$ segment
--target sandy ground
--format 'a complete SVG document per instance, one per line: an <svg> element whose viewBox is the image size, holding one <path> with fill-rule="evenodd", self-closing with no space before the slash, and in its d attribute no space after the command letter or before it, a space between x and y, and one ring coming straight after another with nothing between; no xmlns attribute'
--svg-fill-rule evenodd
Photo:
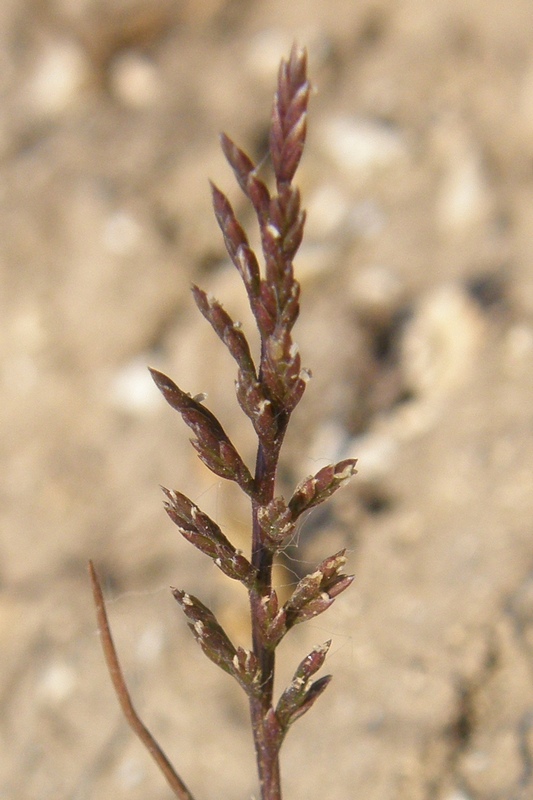
<svg viewBox="0 0 533 800"><path fill-rule="evenodd" d="M294 420L279 481L285 491L329 460L358 456L360 473L326 510L311 517L277 577L282 585L340 547L348 548L355 584L325 616L294 631L280 650L279 688L312 645L333 638L328 667L335 680L312 712L296 724L283 751L286 800L522 800L533 797L533 287L533 8L529 0L393 0L261 2L257 0L4 0L0 7L0 353L1 407L0 673L0 800L165 800L171 793L120 715L101 657L86 572L87 559L93 557L104 580L113 629L136 704L199 800L247 800L258 795L246 706L237 688L199 652L167 588L176 584L211 604L236 639L247 644L246 598L179 538L162 509L159 483L189 492L246 549L247 507L193 459L186 428L148 382L146 363L167 371L191 393L204 392L250 459L252 440L233 398L234 367L195 308L187 287L197 280L247 324L241 286L228 265L210 206L208 176L228 191L246 224L252 220L218 149L217 133L224 129L258 159L262 159L277 63L295 38L308 47L314 91L307 151L299 175L309 218L298 267L303 289L302 318L296 330L304 361L315 375Z"/></svg>

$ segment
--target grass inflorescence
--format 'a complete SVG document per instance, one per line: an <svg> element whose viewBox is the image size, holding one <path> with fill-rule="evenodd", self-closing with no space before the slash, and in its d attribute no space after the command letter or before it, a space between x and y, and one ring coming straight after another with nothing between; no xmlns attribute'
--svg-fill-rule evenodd
<svg viewBox="0 0 533 800"><path fill-rule="evenodd" d="M309 93L306 52L294 46L288 59L281 62L270 127L269 152L275 185L272 191L258 175L257 165L223 133L221 147L240 187L255 211L261 236L262 267L226 195L212 184L213 207L230 258L241 277L260 338L260 354L255 358L241 325L234 321L219 302L194 285L193 300L237 363L236 395L243 414L250 420L257 438L257 452L254 470L248 467L216 416L205 406L201 397L192 397L167 376L152 368L151 374L159 390L193 432L192 444L201 460L216 476L235 482L249 500L251 519L251 542L249 558L236 548L217 524L194 503L177 490L163 489L165 510L184 538L209 558L228 577L243 584L248 592L252 635L251 649L233 643L210 609L198 598L177 588L172 591L195 638L207 657L236 680L248 697L262 800L282 800L279 751L291 724L309 710L327 686L332 676L314 678L325 662L330 641L314 647L299 664L289 685L274 699L276 648L291 628L324 612L353 579L343 572L346 560L344 550L325 559L310 573L301 578L286 601L281 601L271 579L274 560L293 538L302 515L325 500L356 473L354 458L327 466L300 482L288 500L276 494L276 477L281 449L291 416L304 393L308 378L291 332L299 314L300 286L294 275L293 262L303 237L305 214L301 207L300 194L293 180L304 149ZM177 798L194 800L192 794L134 710L116 656L99 583L91 563L91 574L101 636L110 673L126 718L158 764Z"/></svg>

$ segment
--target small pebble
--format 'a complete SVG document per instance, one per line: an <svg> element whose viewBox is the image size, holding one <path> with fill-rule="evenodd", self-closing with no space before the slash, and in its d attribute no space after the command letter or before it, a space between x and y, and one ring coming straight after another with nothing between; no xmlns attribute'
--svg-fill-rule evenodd
<svg viewBox="0 0 533 800"><path fill-rule="evenodd" d="M36 353L43 349L47 342L47 332L43 318L43 310L35 304L31 305L29 304L18 311L12 320L10 332L13 340L20 352L27 353Z"/></svg>
<svg viewBox="0 0 533 800"><path fill-rule="evenodd" d="M530 143L533 132L533 64L532 62L523 74L521 90L519 96L519 107L521 112L522 122ZM531 148L531 144L528 146Z"/></svg>
<svg viewBox="0 0 533 800"><path fill-rule="evenodd" d="M479 146L470 131L455 119L444 118L435 126L434 137L435 160L441 164L441 179L436 201L436 220L444 235L452 234L462 236L488 222L491 211L492 201L486 171Z"/></svg>
<svg viewBox="0 0 533 800"><path fill-rule="evenodd" d="M467 375L484 332L484 323L478 307L457 285L445 285L436 288L427 294L418 305L412 318L406 325L402 341L402 366L407 387L420 397L442 395L460 385Z"/></svg>
<svg viewBox="0 0 533 800"><path fill-rule="evenodd" d="M446 795L442 800L472 800L471 796L460 790L456 790L451 792L451 793Z"/></svg>
<svg viewBox="0 0 533 800"><path fill-rule="evenodd" d="M60 703L72 695L76 688L78 683L77 676L74 670L69 666L63 662L55 662L46 666L39 679L37 685L37 695L42 702L53 705Z"/></svg>
<svg viewBox="0 0 533 800"><path fill-rule="evenodd" d="M405 143L398 129L376 120L344 116L340 116L327 121L322 129L323 144L326 152L343 173L347 171L361 177L367 177L375 173L394 166L403 160L406 155Z"/></svg>
<svg viewBox="0 0 533 800"><path fill-rule="evenodd" d="M146 628L139 637L136 646L136 654L139 661L145 664L152 664L156 662L160 656L164 647L165 639L164 632L162 626L157 625Z"/></svg>
<svg viewBox="0 0 533 800"><path fill-rule="evenodd" d="M29 83L28 91L30 103L39 114L52 117L59 115L74 101L89 78L90 70L88 61L82 49L72 41L65 40L53 42L41 54Z"/></svg>
<svg viewBox="0 0 533 800"><path fill-rule="evenodd" d="M343 426L334 421L322 423L318 428L309 445L306 449L309 461L307 467L311 472L319 469L324 465L340 459L341 455L344 451L346 440L346 432Z"/></svg>
<svg viewBox="0 0 533 800"><path fill-rule="evenodd" d="M349 198L338 185L325 183L314 191L308 199L307 206L307 231L312 233L313 237L325 238L334 234L344 222L350 210Z"/></svg>
<svg viewBox="0 0 533 800"><path fill-rule="evenodd" d="M374 239L382 232L387 220L387 217L382 207L373 199L368 198L354 205L351 209L347 219L347 225L350 232L355 236L362 237L366 239Z"/></svg>
<svg viewBox="0 0 533 800"><path fill-rule="evenodd" d="M484 222L488 216L489 208L489 200L485 176L476 153L466 153L461 157L456 158L449 164L441 185L437 205L438 222L445 231L451 231L459 233L465 232Z"/></svg>
<svg viewBox="0 0 533 800"><path fill-rule="evenodd" d="M349 289L355 309L361 313L375 317L388 316L400 305L403 293L403 285L399 277L390 269L382 265L376 264L366 266L354 272Z"/></svg>
<svg viewBox="0 0 533 800"><path fill-rule="evenodd" d="M270 85L277 75L281 58L286 58L291 46L290 38L286 31L280 28L269 28L261 31L254 36L249 45L246 61L248 71L266 85Z"/></svg>
<svg viewBox="0 0 533 800"><path fill-rule="evenodd" d="M107 218L105 222L102 237L104 245L109 252L118 255L129 255L133 253L141 238L141 228L133 216L126 211L122 210L118 210Z"/></svg>
<svg viewBox="0 0 533 800"><path fill-rule="evenodd" d="M124 757L116 770L116 780L121 789L131 790L138 786L145 778L145 771L140 762L137 758Z"/></svg>
<svg viewBox="0 0 533 800"><path fill-rule="evenodd" d="M159 72L153 61L144 55L133 51L125 51L116 56L113 60L110 67L110 82L111 88L116 97L125 105L134 108L144 108L150 106L159 98L161 90L161 84Z"/></svg>
<svg viewBox="0 0 533 800"><path fill-rule="evenodd" d="M505 345L506 365L507 371L510 376L520 375L523 370L529 370L533 354L533 329L529 326L525 324L516 324L508 330L505 340Z"/></svg>
<svg viewBox="0 0 533 800"><path fill-rule="evenodd" d="M398 443L391 435L377 433L368 433L354 438L346 448L346 452L353 452L358 457L359 481L371 482L389 475L396 467L398 452Z"/></svg>
<svg viewBox="0 0 533 800"><path fill-rule="evenodd" d="M111 404L119 410L136 414L152 413L160 406L160 397L147 368L150 359L148 355L141 356L126 364L113 376L109 391L109 397Z"/></svg>

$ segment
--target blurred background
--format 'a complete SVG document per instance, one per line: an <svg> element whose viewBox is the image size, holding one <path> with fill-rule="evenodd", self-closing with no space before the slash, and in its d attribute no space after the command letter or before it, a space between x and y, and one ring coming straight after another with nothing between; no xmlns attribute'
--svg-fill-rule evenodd
<svg viewBox="0 0 533 800"><path fill-rule="evenodd" d="M247 645L246 596L181 539L163 511L159 483L186 492L246 551L249 514L240 497L195 461L187 428L157 394L145 365L165 370L192 395L202 391L248 459L253 459L253 438L233 396L234 364L194 306L188 287L198 281L247 326L245 294L228 262L210 206L209 177L226 190L255 242L254 222L219 151L218 132L224 130L259 161L263 160L278 62L295 40L307 47L313 88L307 149L298 175L309 222L296 268L302 284L302 316L294 333L313 378L294 417L280 475L280 491L288 493L300 479L336 458L359 457L359 475L335 500L308 519L277 573L281 593L321 559L346 546L355 583L325 615L293 632L280 649L279 691L312 645L334 639L327 666L335 680L311 713L296 724L282 751L286 797L322 800L518 800L533 797L533 266L533 7L528 0L359 0L197 0L4 0L0 5L0 446L2 465L0 520L0 800L166 800L171 792L121 717L100 653L85 564L92 557L102 577L119 653L137 708L199 800L242 800L258 796L246 705L237 687L201 655L168 589L171 584L191 592L210 605L236 640Z"/></svg>

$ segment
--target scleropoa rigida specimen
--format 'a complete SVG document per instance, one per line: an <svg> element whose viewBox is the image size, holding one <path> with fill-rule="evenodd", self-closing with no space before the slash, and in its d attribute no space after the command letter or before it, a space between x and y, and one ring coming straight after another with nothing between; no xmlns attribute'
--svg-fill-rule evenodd
<svg viewBox="0 0 533 800"><path fill-rule="evenodd" d="M259 224L264 265L263 273L226 196L213 185L213 207L230 257L243 282L260 336L260 353L257 365L240 325L232 320L220 304L195 285L192 290L197 306L237 362L236 395L241 408L253 426L258 441L255 473L250 471L216 417L198 398L193 398L162 373L151 369L154 381L169 404L178 411L195 436L192 443L203 463L216 475L236 483L248 498L251 506L252 536L250 559L234 547L216 523L180 492L164 489L166 511L185 538L210 558L225 575L242 583L248 590L252 633L252 650L234 645L213 614L199 599L177 588L172 591L186 617L192 633L207 656L238 682L248 697L262 800L281 800L279 750L290 725L313 705L330 681L331 675L312 680L324 663L330 642L318 645L303 659L276 703L273 698L276 648L290 628L325 611L353 579L342 572L346 558L343 550L331 556L298 582L288 600L282 605L272 584L273 560L294 536L298 518L332 494L356 472L354 458L324 467L298 485L289 501L275 494L276 473L281 448L291 415L303 394L308 375L301 367L300 356L290 334L299 314L300 287L293 274L293 260L302 239L305 215L300 206L300 193L292 184L304 147L309 90L305 52L293 46L289 59L281 62L270 128L269 151L276 186L273 194L259 177L252 160L225 135L221 137L222 149L244 194L253 206ZM194 800L191 793L134 711L119 665L110 632L100 586L91 563L90 568L101 637L111 677L126 718L158 764L179 800Z"/></svg>

